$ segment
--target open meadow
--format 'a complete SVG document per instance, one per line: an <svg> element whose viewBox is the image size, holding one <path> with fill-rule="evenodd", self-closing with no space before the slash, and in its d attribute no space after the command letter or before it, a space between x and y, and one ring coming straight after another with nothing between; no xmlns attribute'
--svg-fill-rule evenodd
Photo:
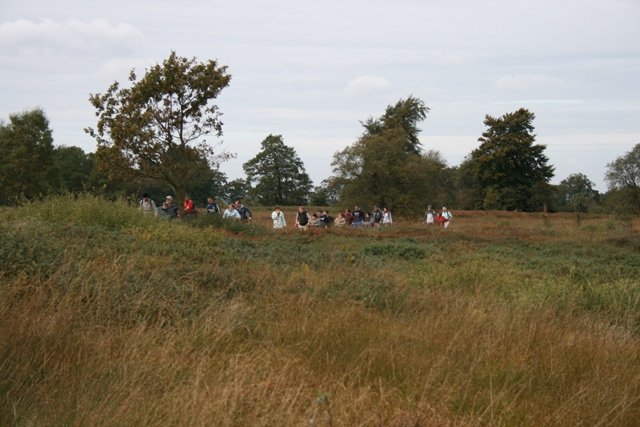
<svg viewBox="0 0 640 427"><path fill-rule="evenodd" d="M426 228L418 218L378 229L316 229L303 233L293 229L295 208L284 208L289 228L273 231L268 210L254 210L254 224L246 225L203 214L193 221L167 222L144 216L124 201L109 202L92 196L61 196L0 211L0 425L5 426L504 426L639 426L640 414L640 220L606 215L550 214L546 220L541 214L454 211L450 228Z"/></svg>

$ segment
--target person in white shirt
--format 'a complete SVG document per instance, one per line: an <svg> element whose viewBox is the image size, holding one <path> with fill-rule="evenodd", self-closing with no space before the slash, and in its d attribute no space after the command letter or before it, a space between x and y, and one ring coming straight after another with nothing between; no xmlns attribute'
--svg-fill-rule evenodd
<svg viewBox="0 0 640 427"><path fill-rule="evenodd" d="M241 220L241 218L240 213L236 210L234 205L230 204L228 209L224 211L223 218L228 219L234 219Z"/></svg>
<svg viewBox="0 0 640 427"><path fill-rule="evenodd" d="M391 214L387 207L384 207L383 210L383 217L382 222L384 226L390 225L393 223Z"/></svg>
<svg viewBox="0 0 640 427"><path fill-rule="evenodd" d="M145 214L149 214L153 213L156 217L158 215L158 211L155 202L151 199L147 193L145 193L144 195L143 193L143 198L140 202L140 210Z"/></svg>
<svg viewBox="0 0 640 427"><path fill-rule="evenodd" d="M280 229L286 227L286 221L284 215L281 211L279 206L275 206L274 210L271 215L273 221L273 225L274 229Z"/></svg>
<svg viewBox="0 0 640 427"><path fill-rule="evenodd" d="M446 207L443 207L442 210L441 216L445 218L444 227L446 228L449 226L451 218L452 218L452 214L448 211Z"/></svg>

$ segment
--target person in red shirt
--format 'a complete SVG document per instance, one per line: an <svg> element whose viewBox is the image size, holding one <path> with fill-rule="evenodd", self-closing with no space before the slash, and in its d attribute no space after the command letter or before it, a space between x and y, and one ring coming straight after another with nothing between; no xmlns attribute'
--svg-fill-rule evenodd
<svg viewBox="0 0 640 427"><path fill-rule="evenodd" d="M185 194L185 199L183 205L184 211L184 216L195 213L195 209L193 201L190 199L188 194Z"/></svg>

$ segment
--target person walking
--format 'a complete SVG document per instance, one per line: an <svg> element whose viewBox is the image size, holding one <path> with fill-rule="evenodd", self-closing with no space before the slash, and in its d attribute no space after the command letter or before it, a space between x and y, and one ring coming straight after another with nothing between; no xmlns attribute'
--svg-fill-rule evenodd
<svg viewBox="0 0 640 427"><path fill-rule="evenodd" d="M351 226L353 222L353 215L350 210L351 209L346 208L345 211L344 216L345 222L347 226Z"/></svg>
<svg viewBox="0 0 640 427"><path fill-rule="evenodd" d="M300 206L296 218L295 226L300 230L306 231L310 221L311 217L307 211L305 210L303 206Z"/></svg>
<svg viewBox="0 0 640 427"><path fill-rule="evenodd" d="M387 226L392 224L393 222L391 213L386 206L383 209L383 218L382 222L384 226Z"/></svg>
<svg viewBox="0 0 640 427"><path fill-rule="evenodd" d="M230 203L228 209L224 211L223 215L223 219L232 219L241 220L241 218L240 213L236 210L234 205Z"/></svg>
<svg viewBox="0 0 640 427"><path fill-rule="evenodd" d="M185 194L185 198L183 204L183 209L185 218L190 215L194 214L198 211L196 211L194 203L190 198L188 194Z"/></svg>
<svg viewBox="0 0 640 427"><path fill-rule="evenodd" d="M444 224L443 222L444 228L447 228L449 225L452 218L452 214L448 211L446 207L444 207L443 206L441 215L444 219Z"/></svg>
<svg viewBox="0 0 640 427"><path fill-rule="evenodd" d="M239 201L235 201L235 208L238 212L240 215L241 219L243 222L247 222L251 221L252 217L252 214L250 210Z"/></svg>
<svg viewBox="0 0 640 427"><path fill-rule="evenodd" d="M214 197L210 197L207 199L206 212L209 213L220 213L221 211L220 206L214 201Z"/></svg>
<svg viewBox="0 0 640 427"><path fill-rule="evenodd" d="M363 225L363 221L365 220L365 215L358 205L355 205L355 208L352 214L353 216L353 221L352 226L354 227L358 227Z"/></svg>
<svg viewBox="0 0 640 427"><path fill-rule="evenodd" d="M435 222L436 214L433 210L431 205L429 205L426 212L425 211L424 222L428 225L426 226L431 226L435 225Z"/></svg>
<svg viewBox="0 0 640 427"><path fill-rule="evenodd" d="M146 214L150 214L153 213L155 217L156 216L158 215L158 211L155 202L151 199L147 193L144 193L143 196L142 200L140 201L139 208L142 213L146 215Z"/></svg>
<svg viewBox="0 0 640 427"><path fill-rule="evenodd" d="M170 220L171 220L175 219L179 217L179 210L177 205L173 202L173 197L169 195L166 198L167 210L167 214Z"/></svg>
<svg viewBox="0 0 640 427"><path fill-rule="evenodd" d="M275 206L274 210L271 215L273 222L273 228L276 229L281 229L285 227L286 227L286 221L284 215L280 210L280 206Z"/></svg>
<svg viewBox="0 0 640 427"><path fill-rule="evenodd" d="M378 227L381 225L383 218L383 213L380 209L379 206L375 205L374 208L373 212L371 213L371 217L370 222L372 227Z"/></svg>

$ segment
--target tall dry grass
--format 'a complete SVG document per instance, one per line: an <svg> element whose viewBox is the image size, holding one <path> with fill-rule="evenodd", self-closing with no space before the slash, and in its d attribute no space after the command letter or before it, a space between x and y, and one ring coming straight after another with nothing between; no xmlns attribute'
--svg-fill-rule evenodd
<svg viewBox="0 0 640 427"><path fill-rule="evenodd" d="M256 212L254 227L225 229L198 223L151 222L126 206L88 199L77 201L58 198L43 202L58 206L85 203L100 216L43 216L45 209L29 206L3 212L0 228L0 275L0 425L105 425L328 426L331 420L335 426L519 425L636 425L640 415L640 285L639 281L640 245L636 228L601 217L588 217L578 225L571 216L553 216L548 224L535 215L494 213L456 213L450 229L428 229L407 221L381 230L270 230L267 212ZM331 418L316 397L328 397Z"/></svg>

